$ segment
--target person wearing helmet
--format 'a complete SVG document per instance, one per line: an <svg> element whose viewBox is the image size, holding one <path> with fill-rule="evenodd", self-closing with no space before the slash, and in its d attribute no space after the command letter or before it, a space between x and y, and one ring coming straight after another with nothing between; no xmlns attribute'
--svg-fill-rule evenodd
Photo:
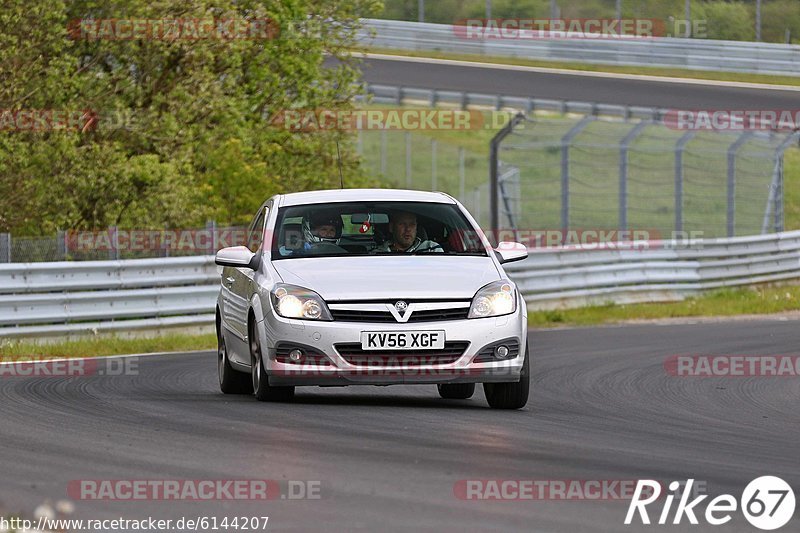
<svg viewBox="0 0 800 533"><path fill-rule="evenodd" d="M443 252L442 246L434 241L421 239L417 234L417 218L414 213L403 211L390 213L389 218L389 230L392 238L383 245L384 246L378 250L382 252Z"/></svg>
<svg viewBox="0 0 800 533"><path fill-rule="evenodd" d="M309 216L304 217L302 228L305 242L304 249L309 250L323 244L337 245L342 234L343 225L341 217L337 214L325 213L313 213Z"/></svg>

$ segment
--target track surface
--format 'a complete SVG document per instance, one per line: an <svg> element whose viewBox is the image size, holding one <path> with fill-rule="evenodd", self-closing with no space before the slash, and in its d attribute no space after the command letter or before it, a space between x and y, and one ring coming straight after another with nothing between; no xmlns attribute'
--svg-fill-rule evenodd
<svg viewBox="0 0 800 533"><path fill-rule="evenodd" d="M730 492L738 498L747 482L760 475L778 475L800 490L799 378L676 378L665 375L663 360L671 354L798 354L798 322L741 322L678 326L634 326L533 332L533 395L526 410L509 412L490 411L480 391L469 401L440 400L433 386L376 388L300 389L294 404L265 404L248 397L227 397L218 392L214 353L159 356L138 359L138 376L0 378L1 500L6 510L29 512L44 499L63 499L70 479L213 479L256 478L321 481L322 500L235 502L76 502L76 518L168 518L241 515L270 516L270 530L301 531L466 531L512 530L573 532L679 530L673 527L625 528L622 524L627 507L624 502L461 501L453 496L453 484L460 479L683 479L690 477L705 481L711 496ZM738 512L730 524L715 528L682 526L680 530L753 531ZM797 530L798 517L781 531Z"/></svg>
<svg viewBox="0 0 800 533"><path fill-rule="evenodd" d="M687 109L796 109L800 100L800 93L793 91L733 87L598 77L594 76L501 70L488 67L473 67L424 63L400 60L365 59L363 69L363 80L372 83L390 85L540 98Z"/></svg>

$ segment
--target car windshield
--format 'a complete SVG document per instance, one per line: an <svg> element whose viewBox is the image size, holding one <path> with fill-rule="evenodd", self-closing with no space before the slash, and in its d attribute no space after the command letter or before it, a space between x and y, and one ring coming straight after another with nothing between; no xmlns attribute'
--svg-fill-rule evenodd
<svg viewBox="0 0 800 533"><path fill-rule="evenodd" d="M425 254L487 256L487 252L480 237L479 229L475 229L455 204L412 202L374 202L335 203L289 206L280 209L272 242L272 259L284 259L305 257L362 256L397 254Z"/></svg>

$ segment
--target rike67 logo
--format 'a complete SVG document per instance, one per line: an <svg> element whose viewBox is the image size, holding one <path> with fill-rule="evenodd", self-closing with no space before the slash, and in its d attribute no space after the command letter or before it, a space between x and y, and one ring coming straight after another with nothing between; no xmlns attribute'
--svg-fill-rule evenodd
<svg viewBox="0 0 800 533"><path fill-rule="evenodd" d="M794 514L795 506L795 495L790 485L780 478L772 476L762 476L751 481L744 490L738 502L734 496L726 494L715 497L707 503L704 513L700 514L700 504L709 496L701 495L689 501L692 492L693 478L686 481L685 490L680 490L682 483L674 481L669 484L669 492L664 499L663 506L657 520L657 524L663 525L668 523L675 495L679 493L679 501L673 515L672 524L680 524L685 515L689 524L698 525L698 514L704 518L707 523L715 526L728 523L739 506L747 521L753 526L761 530L775 530L787 524ZM624 525L630 525L637 513L642 524L652 524L647 507L660 499L662 491L661 483L653 480L639 480L625 518Z"/></svg>

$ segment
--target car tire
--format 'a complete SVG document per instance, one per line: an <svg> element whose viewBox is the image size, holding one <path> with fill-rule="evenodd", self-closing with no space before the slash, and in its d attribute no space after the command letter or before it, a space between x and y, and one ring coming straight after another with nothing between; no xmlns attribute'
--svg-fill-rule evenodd
<svg viewBox="0 0 800 533"><path fill-rule="evenodd" d="M437 386L439 394L441 398L462 400L471 398L473 396L475 389L475 383L464 383L462 384L438 384Z"/></svg>
<svg viewBox="0 0 800 533"><path fill-rule="evenodd" d="M496 409L521 409L527 404L530 388L529 356L527 346L524 359L519 382L503 383L483 383L485 396L490 407Z"/></svg>
<svg viewBox="0 0 800 533"><path fill-rule="evenodd" d="M251 319L248 326L248 333L251 356L251 385L256 398L260 401L283 402L287 402L292 400L294 396L294 386L270 386L268 382L268 376L265 369L263 359L263 353L258 335L253 321Z"/></svg>
<svg viewBox="0 0 800 533"><path fill-rule="evenodd" d="M218 372L220 388L224 394L251 394L253 391L251 378L247 373L238 371L233 369L228 358L227 350L224 338L220 331L218 333Z"/></svg>

